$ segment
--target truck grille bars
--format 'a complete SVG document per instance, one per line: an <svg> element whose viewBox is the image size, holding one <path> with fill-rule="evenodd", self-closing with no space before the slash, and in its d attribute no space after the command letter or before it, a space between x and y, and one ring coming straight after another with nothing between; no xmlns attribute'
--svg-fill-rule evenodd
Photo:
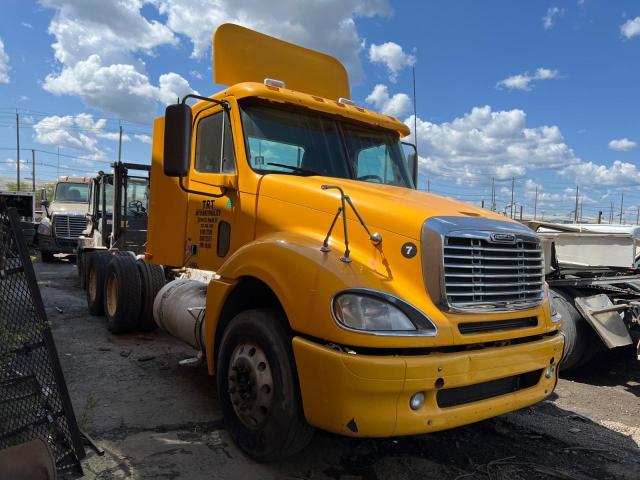
<svg viewBox="0 0 640 480"><path fill-rule="evenodd" d="M85 229L87 225L87 218L83 215L53 215L53 225L56 237L64 239L77 239Z"/></svg>
<svg viewBox="0 0 640 480"><path fill-rule="evenodd" d="M441 308L446 310L476 312L489 311L513 311L533 307L541 304L544 298L544 262L542 249L535 234L524 226L514 223L475 218L435 217L424 223L423 230L423 270L428 291Z"/></svg>

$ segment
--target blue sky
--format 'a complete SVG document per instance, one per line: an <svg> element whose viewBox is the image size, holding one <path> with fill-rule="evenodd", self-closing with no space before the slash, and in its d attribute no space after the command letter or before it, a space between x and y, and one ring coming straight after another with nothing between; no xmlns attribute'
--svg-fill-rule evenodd
<svg viewBox="0 0 640 480"><path fill-rule="evenodd" d="M31 159L30 149L36 149L36 178L44 180L56 177L60 148L60 174L83 174L106 168L117 156L117 135L120 124L124 130L123 159L136 162L149 163L151 119L161 113L166 103L193 90L210 95L221 88L212 84L210 36L218 24L229 21L339 56L351 73L353 98L360 104L398 116L413 128L411 69L415 65L417 80L418 142L421 159L421 187L452 196L472 202L490 204L492 178L496 185L498 210L509 204L514 176L516 203L531 215L538 187L537 213L569 215L575 203L575 186L580 184L583 217L594 217L601 209L607 221L612 201L617 220L624 192L624 218L635 223L640 197L640 127L637 117L640 112L640 3L636 1L456 1L388 2L384 0L324 0L320 2L281 1L274 4L250 0L44 0L40 2L4 0L0 26L0 177L15 176L15 110L21 114L21 158Z"/></svg>

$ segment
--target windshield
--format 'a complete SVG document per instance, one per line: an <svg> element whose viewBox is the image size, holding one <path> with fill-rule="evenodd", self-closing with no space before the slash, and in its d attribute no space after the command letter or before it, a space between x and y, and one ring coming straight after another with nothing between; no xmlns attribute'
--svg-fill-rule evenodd
<svg viewBox="0 0 640 480"><path fill-rule="evenodd" d="M349 178L370 182L413 188L413 184L399 140L399 136L395 132L363 126L315 113L299 110L287 110L250 103L242 108L242 117L250 167L260 173L275 173L299 175L318 175L341 178Z"/></svg>
<svg viewBox="0 0 640 480"><path fill-rule="evenodd" d="M88 203L88 199L89 183L72 183L69 182L65 183L57 183L54 200L60 202Z"/></svg>

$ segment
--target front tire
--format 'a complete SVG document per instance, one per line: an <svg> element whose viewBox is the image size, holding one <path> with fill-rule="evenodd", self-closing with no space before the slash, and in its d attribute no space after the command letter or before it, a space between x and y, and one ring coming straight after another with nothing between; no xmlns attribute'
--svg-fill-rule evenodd
<svg viewBox="0 0 640 480"><path fill-rule="evenodd" d="M225 331L220 343L216 369L218 395L228 431L236 444L248 455L258 461L266 462L285 458L303 449L311 441L313 429L304 418L291 342L291 335L285 326L281 313L272 309L256 309L242 312L232 319Z"/></svg>

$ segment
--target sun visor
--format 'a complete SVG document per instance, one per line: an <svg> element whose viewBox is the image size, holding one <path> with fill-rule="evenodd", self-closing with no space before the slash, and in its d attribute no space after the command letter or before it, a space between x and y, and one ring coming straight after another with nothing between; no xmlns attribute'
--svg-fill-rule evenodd
<svg viewBox="0 0 640 480"><path fill-rule="evenodd" d="M263 82L266 77L284 81L287 88L331 99L350 98L350 93L348 75L343 65L335 58L326 54L298 46L234 24L223 24L215 31L213 39L213 66L215 83L229 86L243 82Z"/></svg>

